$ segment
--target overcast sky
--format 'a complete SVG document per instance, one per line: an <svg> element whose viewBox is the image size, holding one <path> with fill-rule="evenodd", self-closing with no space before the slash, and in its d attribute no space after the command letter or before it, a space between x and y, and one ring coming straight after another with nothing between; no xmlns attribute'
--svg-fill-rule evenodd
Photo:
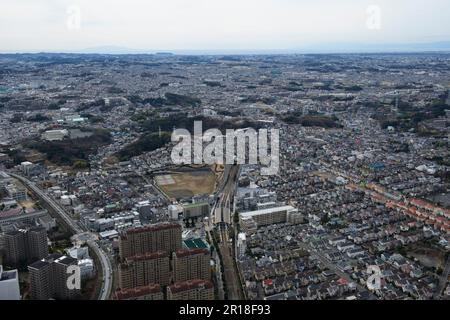
<svg viewBox="0 0 450 320"><path fill-rule="evenodd" d="M0 51L73 51L102 46L118 46L141 50L210 50L233 49L237 50L292 49L305 48L312 45L324 45L336 43L399 43L450 41L450 0L444 0L227 0L0 0Z"/></svg>

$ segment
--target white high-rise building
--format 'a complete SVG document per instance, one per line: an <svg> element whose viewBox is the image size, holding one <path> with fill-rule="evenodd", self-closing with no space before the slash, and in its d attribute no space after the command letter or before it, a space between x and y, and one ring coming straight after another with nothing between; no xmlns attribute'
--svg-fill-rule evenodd
<svg viewBox="0 0 450 320"><path fill-rule="evenodd" d="M21 300L20 292L18 274L18 270L4 271L2 265L0 265L0 300Z"/></svg>
<svg viewBox="0 0 450 320"><path fill-rule="evenodd" d="M245 255L246 249L246 234L242 232L238 234L237 243L237 247L238 257L241 257Z"/></svg>

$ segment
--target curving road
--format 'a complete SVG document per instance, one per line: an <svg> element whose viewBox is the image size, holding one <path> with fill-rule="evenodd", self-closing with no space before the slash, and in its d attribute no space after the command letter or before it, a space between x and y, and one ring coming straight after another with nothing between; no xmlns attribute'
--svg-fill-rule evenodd
<svg viewBox="0 0 450 320"><path fill-rule="evenodd" d="M33 182L19 175L12 173L7 173L11 176L19 180L26 186L33 191L33 192L40 200L44 202L54 211L70 230L74 234L85 233L81 226L77 224L59 204L50 197ZM103 278L100 293L99 300L107 300L111 294L112 286L112 267L111 262L107 254L93 241L88 241L87 244L94 252L98 257L101 265Z"/></svg>

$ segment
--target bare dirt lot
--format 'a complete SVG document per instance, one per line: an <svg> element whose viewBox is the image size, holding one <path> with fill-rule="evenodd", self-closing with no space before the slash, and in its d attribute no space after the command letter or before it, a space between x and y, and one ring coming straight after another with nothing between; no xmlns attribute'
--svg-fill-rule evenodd
<svg viewBox="0 0 450 320"><path fill-rule="evenodd" d="M169 197L178 199L186 197L191 197L195 195L206 194L210 194L214 192L216 186L217 176L210 168L202 169L200 170L195 170L183 172L172 172L154 177L155 181L162 191L168 195Z"/></svg>
<svg viewBox="0 0 450 320"><path fill-rule="evenodd" d="M424 243L414 245L416 246L411 247L407 250L408 256L415 258L424 266L430 268L443 268L445 264L445 253Z"/></svg>

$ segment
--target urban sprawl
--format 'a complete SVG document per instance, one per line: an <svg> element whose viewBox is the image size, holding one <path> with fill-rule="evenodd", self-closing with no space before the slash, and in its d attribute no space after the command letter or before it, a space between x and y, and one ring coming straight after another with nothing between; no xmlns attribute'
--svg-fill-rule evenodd
<svg viewBox="0 0 450 320"><path fill-rule="evenodd" d="M162 53L143 55L113 55L43 54L0 54L0 299L203 300L299 300L448 299L450 295L450 138L450 54L427 53L407 54L235 55L193 56ZM170 139L175 128L193 132L195 121L201 121L203 130L217 129L225 135L226 130L279 129L279 169L276 175L261 174L262 164L235 162L204 164L193 162L174 164L170 156L176 143ZM75 265L81 281L77 288L67 284ZM370 281L378 276L378 286Z"/></svg>

